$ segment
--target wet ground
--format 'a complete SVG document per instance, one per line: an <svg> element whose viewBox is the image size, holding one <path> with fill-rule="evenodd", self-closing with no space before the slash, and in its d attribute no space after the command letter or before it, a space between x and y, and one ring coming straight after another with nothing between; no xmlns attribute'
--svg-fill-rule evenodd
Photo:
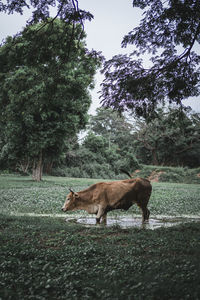
<svg viewBox="0 0 200 300"><path fill-rule="evenodd" d="M142 225L142 220L141 216L128 216L108 216L107 221L107 226L119 226L122 228L129 228L133 227L138 228L152 229L153 230L162 227L170 227L185 223L194 222L200 222L200 215L193 215L171 216L161 216L163 215L155 216L151 216L148 223ZM102 225L96 225L96 221L95 217L87 216L86 213L83 217L79 214L73 214L67 216L67 219L65 214L46 214L24 213L11 213L11 215L18 216L42 217L58 217L65 218L66 222L70 222L84 225L89 227L92 226L104 226Z"/></svg>
<svg viewBox="0 0 200 300"><path fill-rule="evenodd" d="M122 228L131 228L129 227L142 228L149 229L153 230L162 227L170 227L184 223L191 222L200 222L200 218L186 218L178 217L156 218L150 218L149 223L147 223L143 224L141 218L141 217L136 218L121 216L123 217L119 217L113 218L115 217L109 218L107 220L107 225L105 226L119 226ZM67 218L66 221L85 225L86 226L95 226L96 224L96 219L93 217L81 217L79 218Z"/></svg>

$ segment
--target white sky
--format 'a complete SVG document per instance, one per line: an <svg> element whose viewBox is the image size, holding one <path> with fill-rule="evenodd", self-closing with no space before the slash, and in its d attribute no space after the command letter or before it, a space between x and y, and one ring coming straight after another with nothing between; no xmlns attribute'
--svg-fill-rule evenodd
<svg viewBox="0 0 200 300"><path fill-rule="evenodd" d="M133 49L132 45L125 49L121 49L121 42L124 36L136 26L139 25L139 22L142 16L142 10L132 7L132 0L79 0L79 7L90 12L94 15L94 19L90 22L85 22L85 28L87 35L87 47L90 49L94 49L102 52L106 59L110 59L114 55L126 53L131 53ZM11 15L0 14L0 41L8 35L13 35L20 31L25 24L25 20L28 18L28 14L21 15L17 14ZM92 105L90 109L90 113L94 114L96 108L100 106L99 96L98 92L100 89L100 84L104 77L98 72L95 78L96 85L94 90L91 92L92 96ZM196 111L200 112L200 97L185 100L185 104L189 105Z"/></svg>

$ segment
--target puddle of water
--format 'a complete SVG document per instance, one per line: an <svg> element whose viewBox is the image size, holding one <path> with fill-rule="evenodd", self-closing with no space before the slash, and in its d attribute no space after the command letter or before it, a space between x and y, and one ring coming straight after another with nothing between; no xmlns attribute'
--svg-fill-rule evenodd
<svg viewBox="0 0 200 300"><path fill-rule="evenodd" d="M118 217L116 218L108 218L107 221L107 225L105 226L114 226L116 225L121 227L122 228L131 228L129 227L142 228L149 229L153 230L162 227L171 227L183 223L195 221L200 221L200 219L176 218L177 217L167 219L167 218L162 219L158 218L151 218L148 223L142 223L141 218L136 218ZM96 219L91 217L81 217L83 218L74 219L76 218L66 219L67 222L72 222L82 224L86 226L92 226L96 225Z"/></svg>
<svg viewBox="0 0 200 300"><path fill-rule="evenodd" d="M184 215L176 217L174 216L159 215L157 216L152 216L149 221L150 222L142 225L142 220L140 216L130 217L132 216L120 216L114 217L110 216L107 220L107 226L114 226L116 225L122 228L129 228L133 227L138 228L152 229L153 230L162 227L170 227L184 223L189 222L200 222L200 215ZM66 218L66 219L66 222L70 222L82 224L89 227L95 225L99 227L99 225L96 225L96 221L95 217L82 216L79 214L74 214L68 217L64 214L47 214L27 213L11 213L11 215L15 216L19 216L42 217L57 217Z"/></svg>

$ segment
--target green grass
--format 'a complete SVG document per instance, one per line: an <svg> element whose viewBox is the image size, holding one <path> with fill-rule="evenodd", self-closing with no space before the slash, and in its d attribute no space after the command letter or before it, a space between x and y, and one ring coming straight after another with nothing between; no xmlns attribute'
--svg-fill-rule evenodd
<svg viewBox="0 0 200 300"><path fill-rule="evenodd" d="M28 213L57 214L61 213L61 208L65 200L66 195L69 193L69 187L73 188L76 191L83 189L94 183L100 181L97 179L81 179L57 177L44 177L43 181L39 183L32 181L30 177L10 176L0 176L0 212L7 214ZM184 214L189 215L191 214L200 216L200 185L192 184L153 183L153 190L149 205L151 215L182 215ZM140 212L136 205L133 205L127 212L123 212L123 214L140 214ZM107 216L112 215L121 214L121 211L115 211Z"/></svg>
<svg viewBox="0 0 200 300"><path fill-rule="evenodd" d="M0 252L0 299L7 299L118 299L200 299L199 277L200 273L200 241L199 236L200 224L192 223L168 229L147 230L131 229L122 230L118 227L95 227L87 228L83 226L65 223L62 219L46 218L10 217L2 216L0 220L1 241Z"/></svg>
<svg viewBox="0 0 200 300"><path fill-rule="evenodd" d="M31 181L29 177L5 176L0 176L0 299L7 300L20 299L128 299L133 300L148 299L200 299L200 287L199 283L200 271L200 223L185 223L176 227L147 230L134 228L122 229L118 226L109 227L103 226L96 226L86 227L82 225L67 222L62 218L15 216L10 214L29 213L59 213L69 186L78 191L99 180L47 177L39 184ZM156 183L153 187L153 191L149 205L152 215L200 215L200 187L196 185ZM139 214L138 210L133 205L128 214ZM125 212L118 211L113 213L121 216Z"/></svg>
<svg viewBox="0 0 200 300"><path fill-rule="evenodd" d="M46 176L42 181L38 183L31 180L31 177L11 176L0 176L0 189L1 193L0 198L0 208L2 213L16 214L19 213L27 213L56 214L60 213L67 194L69 193L69 188L72 188L77 191L85 188L94 183L98 181L94 179L80 179L72 178L54 177L50 177Z"/></svg>
<svg viewBox="0 0 200 300"><path fill-rule="evenodd" d="M153 215L160 214L177 216L175 215L196 215L200 216L200 185L192 184L165 183L153 183L153 190L151 198L150 197L149 207Z"/></svg>

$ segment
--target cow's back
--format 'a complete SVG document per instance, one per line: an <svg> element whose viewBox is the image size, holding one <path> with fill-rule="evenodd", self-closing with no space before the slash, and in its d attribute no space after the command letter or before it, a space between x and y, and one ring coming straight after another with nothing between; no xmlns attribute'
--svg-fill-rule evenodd
<svg viewBox="0 0 200 300"><path fill-rule="evenodd" d="M147 206L149 199L151 195L152 190L152 186L149 180L142 178L137 178L137 182L135 186L136 192L136 199L135 197L134 201L140 208L145 207Z"/></svg>
<svg viewBox="0 0 200 300"><path fill-rule="evenodd" d="M92 204L100 204L104 206L107 206L113 209L118 208L128 209L134 202L136 203L140 202L142 197L145 199L149 199L151 192L152 188L150 183L147 179L139 178L129 179L117 181L107 182L100 182L95 184L91 186L87 189L78 193L81 194L81 198L84 199L85 197L85 201Z"/></svg>
<svg viewBox="0 0 200 300"><path fill-rule="evenodd" d="M141 178L136 178L134 179L130 179L118 181L108 182L104 182L98 183L93 191L94 193L94 198L95 200L103 202L114 209L119 208L127 209L135 202L136 204L143 194L145 199L150 197L152 188L150 183L148 180Z"/></svg>
<svg viewBox="0 0 200 300"><path fill-rule="evenodd" d="M141 178L137 178L135 179L130 179L125 181L126 184L130 187L127 191L118 202L118 203L114 205L118 208L122 209L127 210L135 203L141 208L147 206L151 193L152 189L152 187L150 183L147 179Z"/></svg>

